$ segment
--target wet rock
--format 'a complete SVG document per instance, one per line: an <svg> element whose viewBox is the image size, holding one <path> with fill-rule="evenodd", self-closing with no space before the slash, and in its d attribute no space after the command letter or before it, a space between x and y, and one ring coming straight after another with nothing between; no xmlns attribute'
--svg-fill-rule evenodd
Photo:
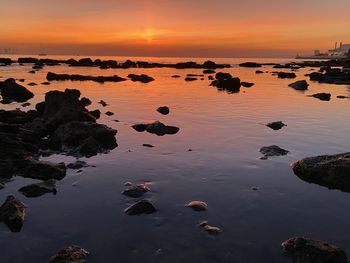
<svg viewBox="0 0 350 263"><path fill-rule="evenodd" d="M134 124L136 125L132 125L132 128L139 132L143 132L147 130L147 128L148 124Z"/></svg>
<svg viewBox="0 0 350 263"><path fill-rule="evenodd" d="M51 193L56 194L57 192L56 184L56 180L55 179L51 179L46 181L38 183L27 185L29 186L25 186L19 189L20 192L27 197L38 197L43 195L47 193Z"/></svg>
<svg viewBox="0 0 350 263"><path fill-rule="evenodd" d="M347 96L340 95L336 97L339 99L346 99L350 97Z"/></svg>
<svg viewBox="0 0 350 263"><path fill-rule="evenodd" d="M115 114L114 113L110 111L108 111L105 113L107 116L111 116Z"/></svg>
<svg viewBox="0 0 350 263"><path fill-rule="evenodd" d="M327 187L330 189L338 189L346 192L350 192L350 180L349 176L350 166L350 153L343 153L345 154L330 155L326 155L306 158L293 163L292 166L294 172L298 177L307 182L316 184Z"/></svg>
<svg viewBox="0 0 350 263"><path fill-rule="evenodd" d="M139 75L135 74L129 74L128 77L129 78L133 81L136 82L136 81L144 83L148 83L154 81L154 78L151 77L147 75L143 74Z"/></svg>
<svg viewBox="0 0 350 263"><path fill-rule="evenodd" d="M162 114L164 115L168 115L170 111L168 107L166 106L162 106L158 108L157 111Z"/></svg>
<svg viewBox="0 0 350 263"><path fill-rule="evenodd" d="M170 135L176 134L179 130L179 128L178 127L165 125L162 123L158 121L155 122L147 125L147 127L146 131L150 133L155 134L159 136L162 136L167 134Z"/></svg>
<svg viewBox="0 0 350 263"><path fill-rule="evenodd" d="M77 160L76 162L68 164L67 167L67 168L71 169L76 170L86 167L90 166L84 161Z"/></svg>
<svg viewBox="0 0 350 263"><path fill-rule="evenodd" d="M127 80L123 78L116 75L112 76L97 76L81 75L75 74L71 75L67 74L57 74L52 72L48 72L46 77L48 81L64 81L68 80L73 81L92 81L101 83L108 82L120 82L125 81Z"/></svg>
<svg viewBox="0 0 350 263"><path fill-rule="evenodd" d="M156 209L150 201L146 200L142 200L138 202L125 209L124 212L128 215L133 215L146 214L150 214L156 212Z"/></svg>
<svg viewBox="0 0 350 263"><path fill-rule="evenodd" d="M104 107L106 107L108 105L105 101L101 100L98 102L98 103L102 105Z"/></svg>
<svg viewBox="0 0 350 263"><path fill-rule="evenodd" d="M26 85L30 86L37 86L37 84L33 82L31 82Z"/></svg>
<svg viewBox="0 0 350 263"><path fill-rule="evenodd" d="M12 232L20 232L24 222L25 212L25 206L21 201L17 199L13 196L8 196L6 200L2 205L0 208L0 221L4 222L9 228Z"/></svg>
<svg viewBox="0 0 350 263"><path fill-rule="evenodd" d="M211 69L205 69L207 70L203 70L203 74L215 74L216 73L215 70Z"/></svg>
<svg viewBox="0 0 350 263"><path fill-rule="evenodd" d="M143 144L144 147L153 148L156 146L149 144Z"/></svg>
<svg viewBox="0 0 350 263"><path fill-rule="evenodd" d="M222 233L223 232L222 229L221 229L218 227L207 225L203 227L205 228L204 229L211 235L218 235Z"/></svg>
<svg viewBox="0 0 350 263"><path fill-rule="evenodd" d="M197 78L193 77L187 77L186 76L185 81L190 82L198 80Z"/></svg>
<svg viewBox="0 0 350 263"><path fill-rule="evenodd" d="M331 94L329 93L317 93L309 96L312 97L313 97L323 101L330 101L331 99Z"/></svg>
<svg viewBox="0 0 350 263"><path fill-rule="evenodd" d="M64 163L54 164L50 162L34 160L35 159L26 159L22 160L18 160L14 163L16 164L15 170L17 175L27 178L37 179L42 180L46 180L53 179L60 180L64 178L66 174L66 167Z"/></svg>
<svg viewBox="0 0 350 263"><path fill-rule="evenodd" d="M256 70L256 72L254 73L259 74L263 74L264 72L260 70Z"/></svg>
<svg viewBox="0 0 350 263"><path fill-rule="evenodd" d="M323 241L315 240L310 239L302 237L296 237L287 240L281 244L282 248L286 254L292 258L294 262L299 263L348 263L347 258L345 252L334 245Z"/></svg>
<svg viewBox="0 0 350 263"><path fill-rule="evenodd" d="M287 72L277 72L277 74L278 78L284 79L287 78L293 79L291 78L296 78L296 74L292 72L293 73Z"/></svg>
<svg viewBox="0 0 350 263"><path fill-rule="evenodd" d="M27 102L25 104L24 102L21 106L23 107L27 107L31 105L31 103Z"/></svg>
<svg viewBox="0 0 350 263"><path fill-rule="evenodd" d="M90 106L92 102L91 101L89 98L84 97L80 99L81 104L85 107L89 106L89 104Z"/></svg>
<svg viewBox="0 0 350 263"><path fill-rule="evenodd" d="M303 90L307 90L309 85L305 80L300 80L298 81L297 81L288 85L288 86L294 88L292 89L303 91Z"/></svg>
<svg viewBox="0 0 350 263"><path fill-rule="evenodd" d="M42 82L41 85L47 85L45 86L52 84L49 82Z"/></svg>
<svg viewBox="0 0 350 263"><path fill-rule="evenodd" d="M89 114L96 118L97 119L99 119L101 115L101 111L97 109L96 110L90 111L89 110Z"/></svg>
<svg viewBox="0 0 350 263"><path fill-rule="evenodd" d="M25 102L30 99L34 97L34 94L24 87L18 84L17 84L15 80L11 78L8 79L0 82L0 91L3 101L13 102L11 101L19 102Z"/></svg>
<svg viewBox="0 0 350 263"><path fill-rule="evenodd" d="M273 145L271 146L261 147L260 152L265 156L261 158L264 159L268 159L268 157L277 156L283 156L288 154L290 152L286 150L279 147L280 146Z"/></svg>
<svg viewBox="0 0 350 263"><path fill-rule="evenodd" d="M233 76L229 73L218 72L217 74L216 72L215 79L219 80L220 79L231 79L232 77Z"/></svg>
<svg viewBox="0 0 350 263"><path fill-rule="evenodd" d="M283 127L288 125L285 124L281 121L275 121L277 122L273 122L266 124L266 126L274 130L279 130L283 128Z"/></svg>
<svg viewBox="0 0 350 263"><path fill-rule="evenodd" d="M239 64L240 67L247 67L252 68L261 67L262 65L258 63L254 62L247 62Z"/></svg>
<svg viewBox="0 0 350 263"><path fill-rule="evenodd" d="M249 88L255 85L254 83L246 82L241 82L241 85L244 87Z"/></svg>
<svg viewBox="0 0 350 263"><path fill-rule="evenodd" d="M220 90L226 91L232 93L240 92L241 82L239 78L229 78L225 79L223 78L219 78L211 83L211 86L215 86L216 87Z"/></svg>
<svg viewBox="0 0 350 263"><path fill-rule="evenodd" d="M181 78L181 76L179 75L173 75L172 78Z"/></svg>
<svg viewBox="0 0 350 263"><path fill-rule="evenodd" d="M194 210L195 211L205 211L209 208L208 207L207 203L206 203L202 201L192 201L190 202L186 205L186 206Z"/></svg>
<svg viewBox="0 0 350 263"><path fill-rule="evenodd" d="M77 246L69 246L67 247L66 247L61 250L49 260L49 263L85 263L86 259L89 254L89 252L82 248Z"/></svg>
<svg viewBox="0 0 350 263"><path fill-rule="evenodd" d="M336 68L327 68L325 73L313 72L309 74L310 80L319 82L320 83L324 83L340 85L349 85L350 83L350 72Z"/></svg>
<svg viewBox="0 0 350 263"><path fill-rule="evenodd" d="M150 190L147 186L146 184L138 184L136 185L132 185L127 187L122 193L124 195L135 198L138 198L142 196Z"/></svg>

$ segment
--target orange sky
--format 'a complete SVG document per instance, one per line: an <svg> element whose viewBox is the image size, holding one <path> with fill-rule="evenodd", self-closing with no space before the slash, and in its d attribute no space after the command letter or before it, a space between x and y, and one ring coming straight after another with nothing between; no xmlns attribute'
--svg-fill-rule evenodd
<svg viewBox="0 0 350 263"><path fill-rule="evenodd" d="M0 49L7 47L17 48L21 53L31 53L44 52L52 54L169 56L235 57L258 56L264 57L283 56L293 56L297 53L307 53L316 48L325 50L332 47L335 41L350 42L350 0L243 0L136 0L18 0L0 0Z"/></svg>

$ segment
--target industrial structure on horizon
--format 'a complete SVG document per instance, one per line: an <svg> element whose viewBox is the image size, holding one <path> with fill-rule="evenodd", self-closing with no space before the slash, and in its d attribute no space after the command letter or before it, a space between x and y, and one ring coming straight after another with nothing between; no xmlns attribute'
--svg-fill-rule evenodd
<svg viewBox="0 0 350 263"><path fill-rule="evenodd" d="M301 56L297 55L296 58L299 59L333 59L346 58L350 58L350 44L343 44L341 41L339 46L338 47L338 42L336 42L335 45L334 49L331 49L329 50L325 53L320 52L320 50L316 50L314 51L314 55L308 56Z"/></svg>

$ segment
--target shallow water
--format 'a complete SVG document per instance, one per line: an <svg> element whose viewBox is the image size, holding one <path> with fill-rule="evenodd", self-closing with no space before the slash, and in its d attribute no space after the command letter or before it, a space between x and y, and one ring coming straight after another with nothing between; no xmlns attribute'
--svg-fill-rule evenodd
<svg viewBox="0 0 350 263"><path fill-rule="evenodd" d="M282 80L268 73L256 75L254 69L236 67L247 59L212 59L218 63L231 63L233 67L222 71L229 72L245 81L256 83L252 88L242 88L240 93L230 94L209 86L208 79L189 82L183 81L187 73L201 74L202 70L150 69L117 69L81 68L62 66L48 66L35 74L28 74L32 65L0 67L0 80L10 77L27 79L23 85L35 94L30 108L43 99L46 91L76 88L93 101L89 109L99 108L101 112L112 111L116 115L109 117L103 114L99 121L118 130L117 139L119 146L109 153L83 160L96 167L83 168L81 174L69 169L66 178L59 182L57 195L48 194L37 198L26 198L18 192L19 188L34 181L17 177L0 191L0 204L11 193L27 204L25 223L20 233L11 233L4 224L0 224L0 262L32 263L45 262L63 246L75 244L85 248L91 252L87 262L182 262L221 263L232 262L259 263L290 262L283 254L280 248L281 242L292 236L303 236L326 240L341 247L350 255L350 238L347 233L350 217L349 203L350 194L304 182L294 175L289 164L306 156L347 152L350 148L350 124L348 120L350 111L350 101L337 99L337 95L350 96L350 86L321 84L311 82L308 92L295 91L287 85L296 80ZM44 80L48 71L59 73L126 76L130 73L144 73L154 77L155 81L147 84L127 82L99 84L92 82L54 82L49 86L40 85ZM153 202L159 212L150 215L127 216L122 211L135 200L121 195L127 181L136 183L150 181L151 191L144 196ZM180 132L175 135L160 137L146 133L138 133L129 126L136 123L149 122L155 120L180 127ZM289 155L260 161L259 147L275 144L290 151ZM196 224L203 219L224 230L220 236L210 236ZM209 204L208 212L197 213L183 206L190 200L203 200ZM318 92L332 92L332 101L326 102L305 96ZM281 120L289 126L275 132L264 126L266 122ZM137 58L153 62L174 62L191 60L182 58ZM75 158L55 155L44 159L56 162L72 162ZM165 117L155 110L162 105L170 106L171 113ZM299 79L304 79L310 68L296 71ZM258 62L287 62L291 60L249 59ZM0 105L5 109L16 109L20 104ZM96 102L102 99L110 104L104 108ZM271 66L264 66L262 71L275 71ZM154 144L154 148L144 148L143 143ZM170 77L175 74L182 75L178 80ZM26 86L30 82L37 82L38 86ZM252 186L257 186L260 190L252 191ZM204 59L190 59L200 62ZM116 58L122 62L126 58Z"/></svg>

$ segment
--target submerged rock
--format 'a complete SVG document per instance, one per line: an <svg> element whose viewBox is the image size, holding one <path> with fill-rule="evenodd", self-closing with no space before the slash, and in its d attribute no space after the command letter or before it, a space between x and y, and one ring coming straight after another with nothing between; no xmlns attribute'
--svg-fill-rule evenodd
<svg viewBox="0 0 350 263"><path fill-rule="evenodd" d="M317 93L309 96L312 97L313 97L323 101L330 101L331 99L331 94L329 93Z"/></svg>
<svg viewBox="0 0 350 263"><path fill-rule="evenodd" d="M193 77L187 77L186 76L185 81L189 82L199 80L197 78Z"/></svg>
<svg viewBox="0 0 350 263"><path fill-rule="evenodd" d="M340 99L345 99L350 98L348 96L338 95L337 98Z"/></svg>
<svg viewBox="0 0 350 263"><path fill-rule="evenodd" d="M101 99L98 103L102 105L104 107L108 106L107 102L106 102L102 100Z"/></svg>
<svg viewBox="0 0 350 263"><path fill-rule="evenodd" d="M256 72L254 73L259 74L263 74L264 72L260 70L256 70Z"/></svg>
<svg viewBox="0 0 350 263"><path fill-rule="evenodd" d="M125 81L127 80L123 78L116 75L112 76L95 76L81 75L75 74L71 75L67 74L57 74L52 72L48 72L46 77L48 81L64 81L68 80L73 81L92 81L101 83L108 82L120 82Z"/></svg>
<svg viewBox="0 0 350 263"><path fill-rule="evenodd" d="M128 215L133 215L146 214L150 214L156 212L156 209L150 201L146 200L142 200L130 206L123 211Z"/></svg>
<svg viewBox="0 0 350 263"><path fill-rule="evenodd" d="M209 208L208 207L207 203L206 203L202 201L192 201L190 202L186 205L186 206L194 210L195 211L205 211Z"/></svg>
<svg viewBox="0 0 350 263"><path fill-rule="evenodd" d="M21 229L23 225L25 214L25 205L20 201L13 196L8 196L5 202L0 208L0 221L4 222L9 228L12 232L19 232Z"/></svg>
<svg viewBox="0 0 350 263"><path fill-rule="evenodd" d="M66 167L64 163L54 164L50 162L40 161L32 159L26 159L22 160L15 161L16 164L15 169L15 174L23 177L28 178L43 180L45 181L51 179L59 180L63 179L66 175Z"/></svg>
<svg viewBox="0 0 350 263"><path fill-rule="evenodd" d="M130 197L137 198L143 196L146 192L150 191L146 184L138 184L136 185L132 185L127 187L122 193L122 194Z"/></svg>
<svg viewBox="0 0 350 263"><path fill-rule="evenodd" d="M214 86L221 90L227 91L231 93L235 93L240 91L241 83L240 79L238 78L220 78L216 80L214 80L211 84L211 86Z"/></svg>
<svg viewBox="0 0 350 263"><path fill-rule="evenodd" d="M51 193L56 194L57 192L56 184L56 180L55 179L51 179L46 181L25 186L19 189L20 192L27 197L38 197L47 193Z"/></svg>
<svg viewBox="0 0 350 263"><path fill-rule="evenodd" d="M67 247L66 247L61 250L49 260L49 263L85 263L86 259L89 254L89 252L82 248L77 246L69 246Z"/></svg>
<svg viewBox="0 0 350 263"><path fill-rule="evenodd" d="M150 133L155 134L159 136L163 136L167 134L169 135L176 134L180 129L177 127L173 126L169 126L162 123L158 121L148 124L136 124L132 126L136 131L141 132L146 131Z"/></svg>
<svg viewBox="0 0 350 263"><path fill-rule="evenodd" d="M154 81L154 78L151 77L147 75L143 74L139 75L135 74L129 74L128 77L129 78L133 81L136 82L136 81L144 83L148 83Z"/></svg>
<svg viewBox="0 0 350 263"><path fill-rule="evenodd" d="M25 102L30 99L34 97L34 94L30 91L24 87L16 83L15 79L10 78L4 81L0 81L0 93L2 97L3 101L8 102L14 102L12 101L19 102Z"/></svg>
<svg viewBox="0 0 350 263"><path fill-rule="evenodd" d="M86 167L90 166L84 161L77 160L76 162L68 164L67 167L67 168L71 169L76 170Z"/></svg>
<svg viewBox="0 0 350 263"><path fill-rule="evenodd" d="M292 72L293 73L285 72L279 72L277 73L278 77L279 78L283 79L285 78L289 78L293 79L291 78L296 78L296 74Z"/></svg>
<svg viewBox="0 0 350 263"><path fill-rule="evenodd" d="M247 62L239 64L240 67L247 67L252 68L261 67L262 65L258 63L254 62Z"/></svg>
<svg viewBox="0 0 350 263"><path fill-rule="evenodd" d="M298 177L307 182L316 184L327 187L330 189L338 189L346 192L350 192L350 179L349 175L350 167L350 153L343 153L345 154L330 155L326 155L306 158L293 163L292 166L294 172Z"/></svg>
<svg viewBox="0 0 350 263"><path fill-rule="evenodd" d="M221 229L218 227L207 225L203 227L205 228L204 229L211 235L218 235L222 233L223 232L222 229Z"/></svg>
<svg viewBox="0 0 350 263"><path fill-rule="evenodd" d="M307 90L309 85L305 80L301 80L297 81L293 83L289 84L289 87L291 87L295 89L295 90L299 90L304 91L302 90Z"/></svg>
<svg viewBox="0 0 350 263"><path fill-rule="evenodd" d="M110 111L108 111L105 113L107 116L111 116L115 114L114 113Z"/></svg>
<svg viewBox="0 0 350 263"><path fill-rule="evenodd" d="M89 98L84 97L80 99L81 104L85 107L89 106L89 104L90 106L92 102L91 101Z"/></svg>
<svg viewBox="0 0 350 263"><path fill-rule="evenodd" d="M261 158L264 159L268 159L268 157L279 156L283 156L288 154L290 152L286 150L281 148L280 147L275 145L271 145L271 146L262 147L260 150L260 152L265 156Z"/></svg>
<svg viewBox="0 0 350 263"><path fill-rule="evenodd" d="M149 144L143 144L144 147L153 148L156 146Z"/></svg>
<svg viewBox="0 0 350 263"><path fill-rule="evenodd" d="M168 115L170 111L168 107L166 106L162 106L158 108L157 111L162 114L164 115Z"/></svg>
<svg viewBox="0 0 350 263"><path fill-rule="evenodd" d="M277 122L273 122L266 124L266 126L274 130L279 130L283 128L283 127L288 125L285 124L281 121L275 121Z"/></svg>
<svg viewBox="0 0 350 263"><path fill-rule="evenodd" d="M244 87L249 88L255 85L254 83L246 82L241 82L241 85Z"/></svg>
<svg viewBox="0 0 350 263"><path fill-rule="evenodd" d="M292 258L295 263L348 263L347 258L345 252L334 245L323 241L315 240L310 239L302 237L296 237L287 240L281 244L282 248L286 254Z"/></svg>

